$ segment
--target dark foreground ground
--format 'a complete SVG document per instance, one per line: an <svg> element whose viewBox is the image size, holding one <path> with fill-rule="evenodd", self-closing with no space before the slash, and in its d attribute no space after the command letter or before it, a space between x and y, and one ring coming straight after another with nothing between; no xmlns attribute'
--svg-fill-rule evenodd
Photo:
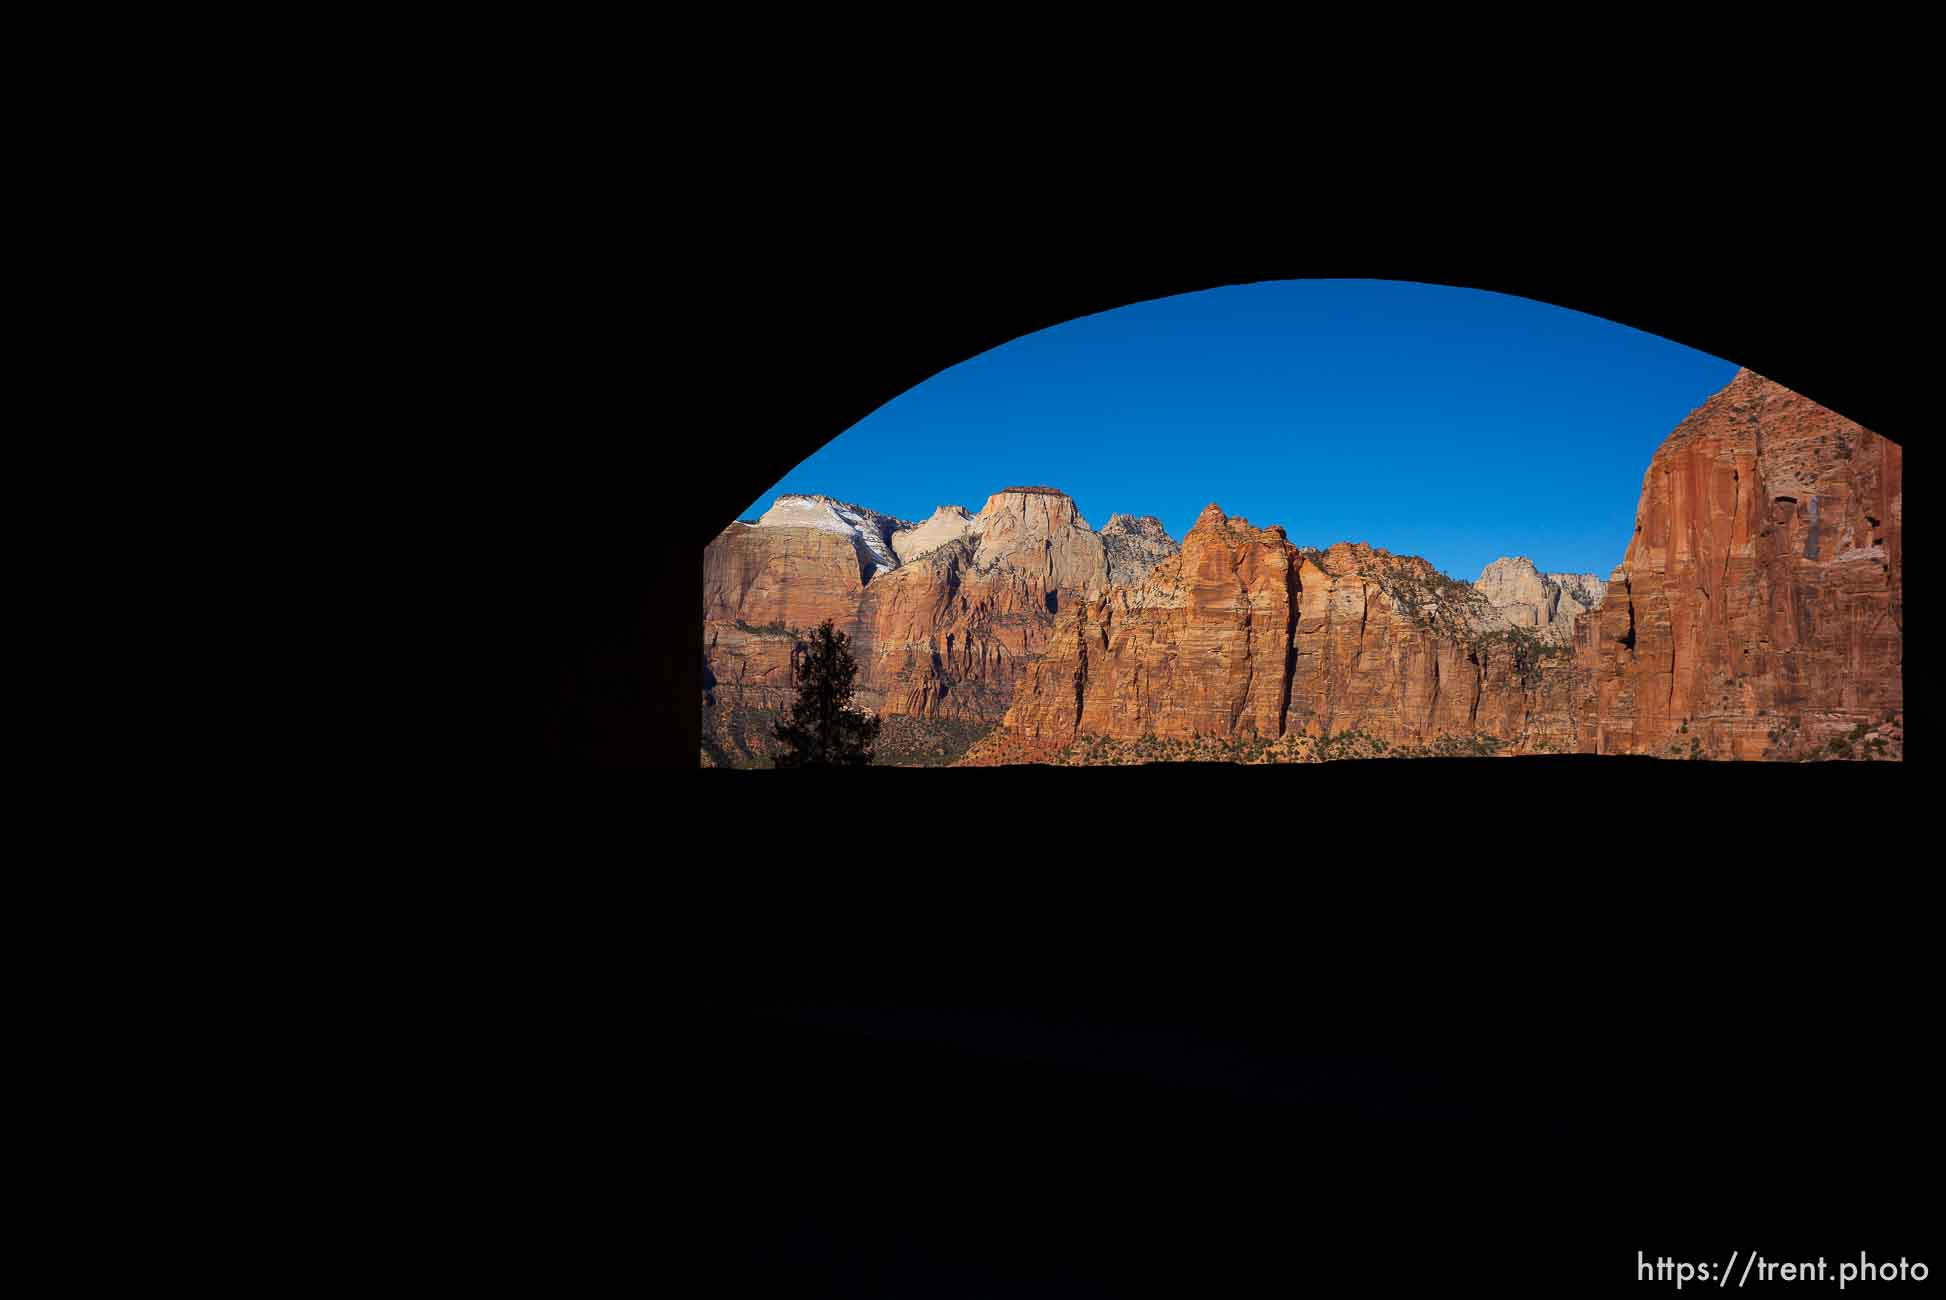
<svg viewBox="0 0 1946 1300"><path fill-rule="evenodd" d="M1790 1294L1833 1293L1840 1262L1923 1259L1940 1268L1936 952L1925 810L1906 767L1723 765L1571 757L1352 763L1293 768L1004 769L871 774L871 793L842 778L699 774L680 815L702 831L674 896L658 884L645 936L676 931L701 1036L672 1058L691 1099L669 1128L698 1143L696 1175L734 1243L723 1266L764 1294L978 1296L1674 1293L1674 1280L1640 1280L1642 1259L1722 1266L1733 1252L1827 1262L1833 1285L1790 1284ZM621 816L640 791L582 785L563 802ZM1880 1284L1871 1294L1927 1294L1927 1286ZM652 1043L668 1031L642 1010Z"/></svg>
<svg viewBox="0 0 1946 1300"><path fill-rule="evenodd" d="M1788 1017L1733 1003L1713 1027L1643 1004L1568 1007L1546 992L1513 989L1441 1024L1391 1005L1413 993L1365 976L1360 988L1309 981L1284 993L1182 985L1183 1001L792 1005L721 1024L729 1085L716 1099L717 1129L748 1179L729 1204L753 1265L799 1294L1049 1295L1198 1294L1424 1294L1644 1294L1636 1253L1719 1263L1734 1249L1779 1258L1936 1258L1937 1078L1908 1053L1853 1055L1858 1039L1898 1029L1896 1008ZM1363 1012L1382 1022L1350 1033L1334 1019Z"/></svg>

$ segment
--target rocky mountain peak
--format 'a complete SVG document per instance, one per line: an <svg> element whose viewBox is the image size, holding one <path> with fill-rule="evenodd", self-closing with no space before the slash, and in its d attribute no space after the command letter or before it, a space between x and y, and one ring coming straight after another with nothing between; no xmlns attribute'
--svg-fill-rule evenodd
<svg viewBox="0 0 1946 1300"><path fill-rule="evenodd" d="M851 541L859 560L861 581L868 582L879 573L896 569L901 562L890 542L895 532L912 527L908 522L870 509L820 494L782 494L757 522L757 527L784 527L807 528L842 534Z"/></svg>
<svg viewBox="0 0 1946 1300"><path fill-rule="evenodd" d="M1189 545L1191 539L1217 534L1225 543L1274 541L1287 542L1287 535L1282 525L1275 524L1260 528L1253 525L1245 516L1228 516L1217 503L1213 502L1205 508L1183 540L1183 546Z"/></svg>
<svg viewBox="0 0 1946 1300"><path fill-rule="evenodd" d="M980 537L975 563L982 568L1000 563L1042 580L1050 591L1064 589L1073 592L1102 589L1107 581L1103 544L1066 492L1046 487L1012 487L991 495L969 529Z"/></svg>
<svg viewBox="0 0 1946 1300"><path fill-rule="evenodd" d="M1190 530L1192 534L1202 529L1213 527L1219 528L1227 526L1229 518L1217 503L1211 502L1201 512Z"/></svg>
<svg viewBox="0 0 1946 1300"><path fill-rule="evenodd" d="M1500 557L1486 565L1476 585L1513 580L1524 581L1530 575L1538 579L1540 571L1530 558L1525 556Z"/></svg>
<svg viewBox="0 0 1946 1300"><path fill-rule="evenodd" d="M892 535L891 544L902 564L920 555L935 550L954 541L977 534L979 520L961 505L941 505L922 523L899 530Z"/></svg>
<svg viewBox="0 0 1946 1300"><path fill-rule="evenodd" d="M1159 520L1152 516L1136 517L1116 512L1099 533L1105 549L1108 570L1107 579L1110 585L1125 585L1137 582L1161 562L1180 551L1180 546L1168 533Z"/></svg>
<svg viewBox="0 0 1946 1300"><path fill-rule="evenodd" d="M1395 556L1385 548L1372 546L1364 542L1340 541L1321 551L1306 547L1306 553L1319 569L1334 576L1363 573L1389 573L1395 571L1410 572L1416 576L1432 576L1436 571L1430 563L1417 556Z"/></svg>
<svg viewBox="0 0 1946 1300"><path fill-rule="evenodd" d="M1072 498L1061 490L1049 487L1009 487L992 494L977 516L983 520L1002 514L1050 521L1050 525L1063 522L1076 523L1092 532L1081 516Z"/></svg>
<svg viewBox="0 0 1946 1300"><path fill-rule="evenodd" d="M1105 537L1112 533L1134 537L1142 537L1173 544L1173 540L1160 520L1153 516L1135 516L1118 512L1111 516L1100 532Z"/></svg>
<svg viewBox="0 0 1946 1300"><path fill-rule="evenodd" d="M1607 584L1593 574L1542 573L1528 556L1502 557L1486 565L1474 586L1494 609L1513 626L1536 629L1544 640L1565 644L1572 637L1575 618L1601 605Z"/></svg>

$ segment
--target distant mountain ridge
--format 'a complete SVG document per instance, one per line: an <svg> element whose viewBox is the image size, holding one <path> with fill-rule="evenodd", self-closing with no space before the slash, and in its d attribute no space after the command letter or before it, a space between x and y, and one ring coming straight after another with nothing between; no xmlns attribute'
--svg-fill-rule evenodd
<svg viewBox="0 0 1946 1300"><path fill-rule="evenodd" d="M974 512L948 504L916 523L822 495L782 495L755 524L735 523L705 549L705 733L723 736L722 717L788 703L790 632L830 619L851 637L859 668L857 704L885 716L951 722L968 761L1049 761L1095 743L1223 745L1263 760L1359 754L1588 752L1747 759L1900 755L1902 742L1902 460L1899 447L1747 369L1669 434L1645 473L1634 533L1612 576L1543 571L1526 555L1493 560L1472 584L1364 542L1300 548L1276 525L1260 528L1210 505L1179 544L1154 517L1115 513L1098 533L1058 488L1007 487ZM915 749L947 757L919 730ZM762 739L737 741L754 757Z"/></svg>
<svg viewBox="0 0 1946 1300"><path fill-rule="evenodd" d="M1103 526L1100 534L1107 554L1108 578L1111 585L1123 585L1137 581L1158 564L1180 551L1180 544L1170 537L1162 523L1153 516L1138 517L1117 513Z"/></svg>
<svg viewBox="0 0 1946 1300"><path fill-rule="evenodd" d="M1110 586L1109 544L1121 545L1123 529L1105 538L1093 531L1067 494L1055 490L1009 488L993 494L977 514L945 504L918 524L825 496L794 494L780 497L755 525L733 524L706 548L704 570L705 729L728 741L722 720L741 710L774 711L789 703L790 632L830 620L850 637L859 668L856 703L877 713L993 725L1006 713L1019 672L1040 652L1060 610ZM1143 527L1132 531L1149 553L1175 544ZM1142 556L1123 549L1115 566L1119 574L1142 572ZM752 755L762 748L762 735L739 733L735 743Z"/></svg>
<svg viewBox="0 0 1946 1300"><path fill-rule="evenodd" d="M1472 585L1441 575L1424 561L1348 542L1320 552L1291 545L1281 527L1256 528L1211 504L1185 539L1180 555L1064 614L1017 690L1001 735L977 744L962 761L1129 761L1178 756L1266 762L1393 754L1574 752L1716 759L1897 758L1902 756L1902 455L1898 446L1746 369L1671 432L1645 472L1634 532L1613 575L1543 573L1526 556L1500 558Z"/></svg>
<svg viewBox="0 0 1946 1300"><path fill-rule="evenodd" d="M1512 626L1533 628L1549 643L1564 644L1571 639L1575 619L1600 606L1607 584L1595 574L1543 573L1526 556L1500 558L1488 564L1474 585Z"/></svg>

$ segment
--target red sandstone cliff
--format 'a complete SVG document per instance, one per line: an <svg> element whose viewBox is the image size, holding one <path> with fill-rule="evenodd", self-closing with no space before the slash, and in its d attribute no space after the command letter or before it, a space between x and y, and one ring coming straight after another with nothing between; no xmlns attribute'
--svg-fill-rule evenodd
<svg viewBox="0 0 1946 1300"><path fill-rule="evenodd" d="M1670 433L1645 474L1635 529L1599 612L1576 623L1575 665L1584 678L1575 702L1583 751L1605 753L1689 753L1718 758L1791 758L1902 709L1901 448L1784 387L1745 370Z"/></svg>
<svg viewBox="0 0 1946 1300"><path fill-rule="evenodd" d="M998 722L1011 700L1015 679L1044 644L1059 610L1107 587L1105 545L1065 494L1050 488L1008 488L992 495L977 515L946 506L917 526L824 497L781 497L758 525L733 524L705 552L704 649L708 695L763 709L789 704L790 629L810 628L829 617L850 639L859 665L856 703L879 713Z"/></svg>
<svg viewBox="0 0 1946 1300"><path fill-rule="evenodd" d="M1279 527L1258 531L1210 506L1192 529L1178 554L1162 562L1137 584L1116 587L1060 615L1041 659L1029 667L1005 722L1034 741L1065 741L1079 732L1113 735L1281 734L1295 598L1292 567L1295 553Z"/></svg>
<svg viewBox="0 0 1946 1300"><path fill-rule="evenodd" d="M1502 753L1572 750L1751 759L1800 757L1902 710L1901 467L1899 447L1747 370L1670 433L1646 472L1634 534L1608 586L1501 562L1476 587L1444 577L1424 561L1349 542L1309 551L1210 506L1173 556L1165 533L1125 524L1105 546L1063 493L1036 487L997 492L977 515L946 506L917 526L821 498L782 498L761 527L733 526L705 554L705 656L713 681L745 703L774 708L788 702L788 634L830 617L855 640L859 704L884 714L1006 722L1005 761L1046 755L1080 737L1253 740L1360 733L1390 747L1426 748L1455 739L1497 738ZM1572 646L1552 645L1566 617Z"/></svg>
<svg viewBox="0 0 1946 1300"><path fill-rule="evenodd" d="M1841 744L1902 710L1901 461L1897 446L1747 370L1673 431L1646 472L1634 535L1606 590L1568 574L1575 599L1551 599L1537 572L1532 604L1491 566L1481 591L1442 577L1423 561L1344 542L1321 553L1291 547L1281 528L1256 529L1210 506L1174 557L1136 583L1115 587L1058 620L1042 658L1028 668L1006 720L1012 758L1049 754L1078 738L1269 738L1361 732L1393 747L1425 747L1444 738L1498 738L1503 753L1571 750L1744 759L1800 757Z"/></svg>
<svg viewBox="0 0 1946 1300"><path fill-rule="evenodd" d="M733 525L704 551L704 644L706 691L726 694L758 708L787 706L792 694L789 681L790 641L786 629L815 627L828 617L850 635L864 586L853 540L838 532L811 527Z"/></svg>
<svg viewBox="0 0 1946 1300"><path fill-rule="evenodd" d="M1446 577L1418 556L1393 556L1362 544L1342 543L1307 558L1301 568L1302 614L1296 630L1291 718L1309 734L1357 729L1395 745L1422 746L1444 737L1488 736L1503 741L1506 752L1570 748L1574 735L1568 708L1572 692L1565 656L1552 656L1539 638L1516 633L1471 585Z"/></svg>
<svg viewBox="0 0 1946 1300"><path fill-rule="evenodd" d="M1005 725L1029 745L1052 749L1083 735L1136 738L1317 736L1356 730L1398 746L1423 745L1442 736L1495 735L1516 748L1567 747L1573 738L1566 663L1542 664L1538 641L1520 646L1473 588L1440 575L1425 561L1346 542L1319 553L1293 547L1281 527L1255 528L1210 505L1184 540L1181 551L1134 584L1116 587L1059 617L1040 660L1027 667Z"/></svg>

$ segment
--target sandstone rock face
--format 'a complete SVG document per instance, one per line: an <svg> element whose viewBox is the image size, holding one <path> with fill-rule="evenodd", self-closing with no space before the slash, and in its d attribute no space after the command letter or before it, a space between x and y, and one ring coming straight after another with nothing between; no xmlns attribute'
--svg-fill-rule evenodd
<svg viewBox="0 0 1946 1300"><path fill-rule="evenodd" d="M873 712L992 722L1004 715L1019 673L1044 644L1060 608L1106 588L1105 547L1065 494L1044 487L996 492L977 516L948 505L918 526L826 497L782 497L755 526L734 524L705 550L705 685L710 698L753 708L787 708L793 695L789 679L791 631L831 619L849 638L860 669L854 702Z"/></svg>
<svg viewBox="0 0 1946 1300"><path fill-rule="evenodd" d="M1075 596L1100 590L1107 585L1105 548L1067 495L1051 488L1008 488L991 496L973 523L979 543L973 560L978 568L1008 568L1041 581L1047 591Z"/></svg>
<svg viewBox="0 0 1946 1300"><path fill-rule="evenodd" d="M1015 682L1027 662L1040 651L1053 626L1059 588L1051 589L1040 575L1026 574L1003 563L981 566L973 539L963 538L935 550L874 583L862 594L853 651L861 666L859 703L880 712L998 722L1011 700Z"/></svg>
<svg viewBox="0 0 1946 1300"><path fill-rule="evenodd" d="M1576 616L1597 609L1605 598L1607 581L1595 574L1547 573L1542 576L1561 590L1559 609Z"/></svg>
<svg viewBox="0 0 1946 1300"><path fill-rule="evenodd" d="M788 494L780 497L758 522L759 526L780 527L805 527L837 533L850 540L858 556L862 580L868 581L875 570L888 571L896 567L899 561L891 545L891 539L897 531L912 527L908 523L861 507L822 496Z"/></svg>
<svg viewBox="0 0 1946 1300"><path fill-rule="evenodd" d="M1159 563L1178 552L1181 547L1169 535L1160 521L1152 516L1135 517L1119 513L1112 515L1100 532L1107 559L1106 581L1111 585L1127 585L1142 578Z"/></svg>
<svg viewBox="0 0 1946 1300"><path fill-rule="evenodd" d="M923 523L905 528L892 534L891 544L900 563L906 563L927 552L971 534L975 528L975 518L959 505L942 505Z"/></svg>
<svg viewBox="0 0 1946 1300"><path fill-rule="evenodd" d="M1306 559L1300 570L1302 608L1295 639L1291 724L1311 734L1356 729L1397 745L1424 745L1443 737L1490 736L1505 742L1509 752L1568 747L1573 738L1566 659L1547 662L1542 646L1513 640L1509 622L1469 585L1445 576L1419 557L1395 556L1361 543L1341 543Z"/></svg>
<svg viewBox="0 0 1946 1300"><path fill-rule="evenodd" d="M1574 643L1576 667L1586 677L1575 700L1583 750L1601 753L1666 753L1676 750L1717 758L1787 757L1778 737L1788 733L1813 746L1902 710L1902 460L1900 447L1746 369L1671 432L1646 472L1633 535L1598 614L1578 621Z"/></svg>
<svg viewBox="0 0 1946 1300"><path fill-rule="evenodd" d="M1023 675L1004 725L1028 746L1056 747L1082 736L1182 738L1202 736L1271 738L1356 729L1394 744L1417 745L1446 734L1504 736L1514 748L1566 747L1575 739L1569 708L1573 686L1564 661L1544 668L1531 645L1524 653L1510 642L1506 623L1466 584L1445 578L1424 561L1349 542L1322 552L1293 547L1281 527L1259 529L1210 505L1184 540L1180 552L1131 585L1116 586L1058 617L1044 653Z"/></svg>
<svg viewBox="0 0 1946 1300"><path fill-rule="evenodd" d="M1052 645L1023 688L1015 708L1025 730L1034 738L1078 731L1117 735L1282 734L1291 627L1295 617L1294 550L1279 527L1259 530L1211 505L1205 510L1178 553L1133 587L1115 588L1057 623Z"/></svg>
<svg viewBox="0 0 1946 1300"><path fill-rule="evenodd" d="M1510 625L1535 629L1541 638L1555 645L1570 642L1575 619L1600 605L1607 584L1593 574L1541 573L1528 557L1503 557L1487 565L1475 585L1486 599Z"/></svg>
<svg viewBox="0 0 1946 1300"><path fill-rule="evenodd" d="M818 526L747 525L735 522L704 551L704 645L706 694L724 691L751 707L787 707L793 694L789 679L790 641L788 627L813 628L828 617L849 634L854 627L858 604L865 588L856 540L845 532Z"/></svg>
<svg viewBox="0 0 1946 1300"><path fill-rule="evenodd" d="M1210 507L1172 559L1060 616L1041 659L1027 669L1005 721L1012 753L1045 754L1080 737L1268 737L1362 732L1396 746L1420 746L1443 737L1497 737L1509 753L1570 750L1744 759L1899 754L1902 704L1902 460L1899 447L1747 370L1671 433L1646 473L1634 536L1608 584L1591 575L1544 574L1522 556L1494 563L1472 587L1443 577L1423 561L1348 542L1321 552L1291 547L1281 529L1255 529Z"/></svg>
<svg viewBox="0 0 1946 1300"><path fill-rule="evenodd" d="M1281 527L1257 528L1210 505L1178 548L1156 521L1117 515L1096 535L1067 496L1049 488L1003 488L976 514L948 505L917 526L827 498L782 498L757 526L734 524L705 552L705 685L750 708L789 704L789 629L831 619L854 640L860 705L885 714L1005 725L981 747L995 761L1032 760L1083 737L1274 741L1303 735L1433 750L1453 739L1498 741L1500 753L1572 751L1753 759L1902 754L1902 463L1899 447L1747 370L1684 421L1656 453L1645 477L1633 536L1613 577L1542 572L1523 556L1495 561L1474 585L1446 577L1424 560L1350 542L1319 550L1292 546Z"/></svg>

